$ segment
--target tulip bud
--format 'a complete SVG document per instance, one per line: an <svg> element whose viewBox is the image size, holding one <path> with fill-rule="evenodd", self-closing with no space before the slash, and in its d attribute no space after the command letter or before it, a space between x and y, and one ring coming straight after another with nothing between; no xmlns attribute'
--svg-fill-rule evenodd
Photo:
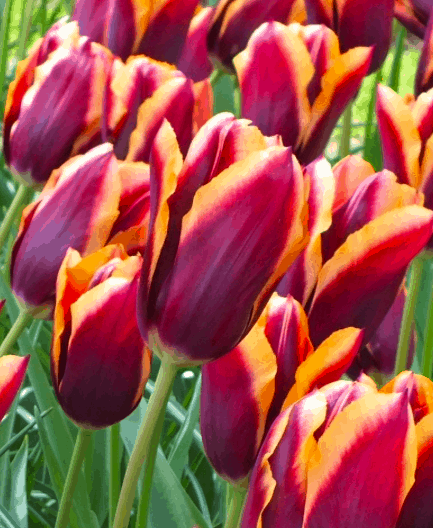
<svg viewBox="0 0 433 528"><path fill-rule="evenodd" d="M54 50L42 64L30 57L30 61L22 65L18 70L16 83L12 83L9 89L5 114L4 143L5 158L13 173L19 181L37 188L45 183L53 170L57 168L71 156L84 151L100 139L102 123L101 118L105 104L105 95L111 74L114 59L109 51L85 38L71 32L72 36ZM68 25L63 28L64 32L69 31L72 26ZM27 82L23 82L23 70L24 69ZM34 70L29 72L30 64Z"/></svg>
<svg viewBox="0 0 433 528"><path fill-rule="evenodd" d="M8 411L13 401L17 394L24 379L30 357L30 354L24 357L20 357L11 355L7 355L0 358L0 422Z"/></svg>
<svg viewBox="0 0 433 528"><path fill-rule="evenodd" d="M57 284L51 357L51 371L54 388L60 404L67 415L81 427L98 429L112 425L129 415L139 404L145 384L149 376L151 355L141 338L136 321L136 296L141 260L140 256L128 257L122 247L111 245L82 259L77 251L69 249L60 269Z"/></svg>
<svg viewBox="0 0 433 528"><path fill-rule="evenodd" d="M182 173L182 159L172 128L165 121L155 138L151 156L151 218L140 285L138 308L139 325L144 338L152 350L168 354L179 364L202 363L221 356L233 349L256 322L282 275L306 244L305 192L302 171L289 150L283 147L267 147L254 151L254 142L251 146L251 153L219 174L214 173L212 179L204 186L203 173ZM217 163L210 150L203 150L202 165L213 167ZM191 147L192 152L197 148L195 143ZM279 229L273 229L277 222Z"/></svg>

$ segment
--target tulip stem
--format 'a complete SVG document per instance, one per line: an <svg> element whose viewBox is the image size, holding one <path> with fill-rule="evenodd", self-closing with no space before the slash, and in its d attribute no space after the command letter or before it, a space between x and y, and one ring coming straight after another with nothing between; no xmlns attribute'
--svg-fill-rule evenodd
<svg viewBox="0 0 433 528"><path fill-rule="evenodd" d="M239 527L244 504L246 496L247 490L246 488L238 486L234 486L232 490L230 506L229 507L224 528L237 528Z"/></svg>
<svg viewBox="0 0 433 528"><path fill-rule="evenodd" d="M427 314L427 318L424 331L424 342L422 354L422 364L421 371L424 376L431 378L432 374L433 366L433 296L432 298L433 286L430 291L430 302ZM431 275L431 268L432 262L431 259L428 263L430 267L430 277Z"/></svg>
<svg viewBox="0 0 433 528"><path fill-rule="evenodd" d="M4 218L0 228L0 248L3 248L10 232L10 229L18 212L25 202L29 192L33 191L22 184L18 189L18 190L9 207Z"/></svg>
<svg viewBox="0 0 433 528"><path fill-rule="evenodd" d="M25 329L28 324L32 319L32 316L26 312L22 311L17 318L10 329L8 333L3 341L0 346L0 357L8 353Z"/></svg>
<svg viewBox="0 0 433 528"><path fill-rule="evenodd" d="M139 430L137 436L126 471L115 516L113 528L127 528L137 485L143 464L146 460L144 477L139 506L139 513L137 517L141 523L140 528L145 527L147 523L148 511L151 493L152 478L159 441L163 425L163 417L176 375L179 367L173 363L167 355L163 355L154 390L150 398L144 418Z"/></svg>
<svg viewBox="0 0 433 528"><path fill-rule="evenodd" d="M84 459L85 454L90 442L92 434L91 430L80 428L78 432L73 452L64 486L61 499L58 513L56 521L55 528L66 528L69 523L69 514L72 503L73 495L74 491Z"/></svg>
<svg viewBox="0 0 433 528"><path fill-rule="evenodd" d="M353 99L348 104L344 112L343 117L343 123L341 141L340 146L340 150L339 154L341 159L345 158L350 152L351 129L352 121L352 115Z"/></svg>
<svg viewBox="0 0 433 528"><path fill-rule="evenodd" d="M394 375L395 377L406 368L407 359L414 318L417 297L420 286L423 266L423 257L416 257L413 261L411 271L409 289L404 308L397 351Z"/></svg>
<svg viewBox="0 0 433 528"><path fill-rule="evenodd" d="M114 521L114 517L119 497L121 482L120 470L121 456L120 427L120 423L116 423L110 427L109 450L110 467L109 482L109 527L112 528Z"/></svg>

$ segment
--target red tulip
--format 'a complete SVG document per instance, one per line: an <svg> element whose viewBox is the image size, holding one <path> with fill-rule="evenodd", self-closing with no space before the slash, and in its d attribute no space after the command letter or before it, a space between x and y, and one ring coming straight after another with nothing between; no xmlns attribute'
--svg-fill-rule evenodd
<svg viewBox="0 0 433 528"><path fill-rule="evenodd" d="M103 428L120 421L132 412L139 403L150 372L150 353L141 338L135 318L137 285L141 266L141 256L128 257L121 246L108 246L82 259L77 251L69 249L60 269L57 284L51 357L51 369L54 388L58 399L65 413L77 424L86 428Z"/></svg>
<svg viewBox="0 0 433 528"><path fill-rule="evenodd" d="M144 338L152 350L168 354L179 364L201 363L222 356L235 347L255 323L282 275L304 246L307 238L305 222L305 190L301 169L288 148L280 147L266 147L266 139L254 128L250 134L254 140L249 145L240 143L236 151L240 161L233 163L233 154L221 160L221 150L215 158L216 139L222 132L221 125L216 126L217 135L209 122L203 134L198 133L192 144L182 168L182 159L172 128L165 122L156 136L151 155L151 218L140 285L138 305L138 320ZM227 169L217 173L223 160ZM194 165L200 166L198 172L191 170ZM221 116L215 116L215 123L219 122ZM245 135L242 126L238 134Z"/></svg>
<svg viewBox="0 0 433 528"><path fill-rule="evenodd" d="M20 388L25 376L30 356L20 357L11 355L7 355L0 358L0 421L1 421L9 409Z"/></svg>

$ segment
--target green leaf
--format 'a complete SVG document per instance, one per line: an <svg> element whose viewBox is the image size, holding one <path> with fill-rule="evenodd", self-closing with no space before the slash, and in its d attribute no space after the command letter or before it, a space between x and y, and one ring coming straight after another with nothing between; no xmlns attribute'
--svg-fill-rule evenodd
<svg viewBox="0 0 433 528"><path fill-rule="evenodd" d="M214 114L227 111L234 114L235 112L234 92L235 88L235 84L233 76L226 74L218 78L218 79L213 86L214 96Z"/></svg>
<svg viewBox="0 0 433 528"><path fill-rule="evenodd" d="M27 462L28 454L28 437L26 436L23 441L21 446L14 458L11 465L11 497L10 512L21 528L28 528L28 516L27 499L26 480Z"/></svg>
<svg viewBox="0 0 433 528"><path fill-rule="evenodd" d="M108 514L108 483L109 481L108 466L106 458L108 438L108 428L106 429L94 431L92 435L91 443L86 453L85 464L85 470L87 485L89 491L91 507L97 516L99 525L102 525Z"/></svg>
<svg viewBox="0 0 433 528"><path fill-rule="evenodd" d="M0 504L0 527L3 528L21 528L20 525L16 523L16 522L8 512L2 504Z"/></svg>
<svg viewBox="0 0 433 528"><path fill-rule="evenodd" d="M201 373L197 380L193 395L183 423L172 445L172 449L168 458L168 461L174 473L179 480L188 461L188 454L193 438L194 431L198 423L200 406L201 377Z"/></svg>
<svg viewBox="0 0 433 528"><path fill-rule="evenodd" d="M162 450L159 447L156 459L152 492L149 521L153 528L191 528L195 523L201 528L211 528L184 489L171 468ZM121 422L121 436L128 454L131 454L137 434L148 404L143 398L136 410Z"/></svg>

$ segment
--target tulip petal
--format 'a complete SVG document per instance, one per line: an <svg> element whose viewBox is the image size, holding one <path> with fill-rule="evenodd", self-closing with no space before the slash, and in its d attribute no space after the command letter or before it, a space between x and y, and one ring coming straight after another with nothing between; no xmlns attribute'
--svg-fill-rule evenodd
<svg viewBox="0 0 433 528"><path fill-rule="evenodd" d="M401 97L390 88L379 84L377 90L376 112L382 144L384 167L390 170L396 174L399 182L408 184L416 188L419 186L420 171L419 164L419 158L421 150L421 142L420 135L415 125L412 113Z"/></svg>
<svg viewBox="0 0 433 528"><path fill-rule="evenodd" d="M112 145L106 144L95 148L85 155L76 157L57 171L51 177L57 181L54 188L41 194L35 204L31 204L24 212L22 223L13 249L11 263L11 284L15 294L30 309L34 308L41 318L50 314L53 306L56 277L68 247L73 247L86 255L102 247L107 240L112 226L118 215L118 206L120 194L120 181L117 171L117 163L112 153Z"/></svg>
<svg viewBox="0 0 433 528"><path fill-rule="evenodd" d="M278 294L283 295L291 295L305 306L313 291L322 262L321 234L331 226L332 218L332 207L335 191L335 182L330 164L321 156L305 168L305 173L310 182L310 191L308 201L309 211L308 226L310 234L310 240L307 246L288 270L278 285Z"/></svg>
<svg viewBox="0 0 433 528"><path fill-rule="evenodd" d="M368 394L349 405L337 416L318 441L317 454L308 471L308 484L303 528L311 528L327 526L337 526L341 528L349 528L355 526L368 526L372 528L389 528L395 524L402 503L413 482L417 456L415 430L412 415L405 395Z"/></svg>
<svg viewBox="0 0 433 528"><path fill-rule="evenodd" d="M307 18L308 24L323 24L329 28L336 29L334 26L334 0L305 0L305 2L307 13Z"/></svg>
<svg viewBox="0 0 433 528"><path fill-rule="evenodd" d="M433 16L430 15L423 40L423 45L417 68L415 80L414 92L417 97L423 92L426 92L432 88L433 88Z"/></svg>
<svg viewBox="0 0 433 528"><path fill-rule="evenodd" d="M252 120L265 135L281 134L285 146L294 146L298 144L300 137L310 118L310 106L307 94L307 87L313 76L314 70L309 53L302 39L285 26L276 22L268 22L260 26L252 35L245 50L233 59L237 73L242 97L242 116Z"/></svg>
<svg viewBox="0 0 433 528"><path fill-rule="evenodd" d="M20 357L11 355L7 355L0 358L0 422L8 411L20 388L25 376L30 356Z"/></svg>
<svg viewBox="0 0 433 528"><path fill-rule="evenodd" d="M433 220L433 213L417 205L395 209L382 215L348 237L346 241L320 271L316 290L309 314L310 337L315 347L334 331L352 325L365 329L365 343L369 340L390 308L399 289L409 263L423 248L432 234Z"/></svg>
<svg viewBox="0 0 433 528"><path fill-rule="evenodd" d="M196 82L201 81L211 74L213 67L208 55L206 41L207 35L214 13L214 8L209 6L200 10L191 21L185 43L180 56L177 62L177 66L187 77L192 79Z"/></svg>
<svg viewBox="0 0 433 528"><path fill-rule="evenodd" d="M426 93L422 93L416 100L411 107L412 116L414 120L415 125L419 132L422 143L425 143L433 133L433 125L432 121L433 117L433 88Z"/></svg>
<svg viewBox="0 0 433 528"><path fill-rule="evenodd" d="M181 151L185 156L192 138L192 126L194 103L195 105L192 81L185 78L176 78L168 81L155 91L153 95L142 104L138 111L137 126L131 135L128 154L126 158L127 161L140 161L149 162L150 154L154 139L164 119L168 120L175 131Z"/></svg>
<svg viewBox="0 0 433 528"><path fill-rule="evenodd" d="M316 391L278 416L268 434L259 453L257 462L250 480L249 491L244 510L241 528L249 528L256 525L265 528L285 526L289 518L291 528L301 528L305 501L307 483L306 478L309 458L316 446L314 432L324 420L326 412L326 403L324 397Z"/></svg>
<svg viewBox="0 0 433 528"><path fill-rule="evenodd" d="M167 280L159 286L159 298L164 300L150 319L156 320L159 336L154 335L155 347L175 356L198 360L215 359L233 348L240 339L256 321L272 293L278 280L306 243L304 211L304 190L301 170L292 159L291 151L282 147L270 147L232 165L196 193L192 208L182 221L182 233L176 257ZM208 350L203 350L200 336L203 331L208 337L211 330L213 336L205 341L213 344ZM227 309L227 299L231 299L237 304ZM187 350L184 345L185 340L189 341ZM194 336L193 343L187 336ZM273 229L278 222L278 230ZM182 313L181 319L176 315Z"/></svg>
<svg viewBox="0 0 433 528"><path fill-rule="evenodd" d="M137 53L146 55L158 60L174 64L179 60L187 35L189 25L199 1L200 0L164 0L155 2L153 12L147 28L139 45Z"/></svg>
<svg viewBox="0 0 433 528"><path fill-rule="evenodd" d="M433 413L433 382L424 376L416 374L410 371L403 371L379 391L383 393L393 393L408 392L409 398L409 403L411 406L415 422L416 424L426 415Z"/></svg>
<svg viewBox="0 0 433 528"><path fill-rule="evenodd" d="M345 328L334 333L321 344L314 353L308 356L303 363L301 363L296 372L295 377L296 382L285 399L283 407L284 409L301 398L309 392L315 387L319 388L331 382L338 380L350 365L358 352L363 339L363 331L356 328Z"/></svg>
<svg viewBox="0 0 433 528"><path fill-rule="evenodd" d="M338 35L340 43L341 51L343 53L352 48L359 46L374 46L374 50L368 74L374 72L381 66L385 59L391 43L394 0L378 0L366 3L362 0L336 0L336 5L338 20Z"/></svg>
<svg viewBox="0 0 433 528"><path fill-rule="evenodd" d="M356 94L368 70L373 52L372 48L360 47L348 51L333 62L331 67L322 78L322 90L314 102L311 111L311 117L304 132L300 146L296 149L296 154L303 164L310 163L322 153L338 120L347 104Z"/></svg>
<svg viewBox="0 0 433 528"><path fill-rule="evenodd" d="M366 161L358 155L350 155L339 161L332 169L336 183L335 199L333 205L333 212L336 211L349 200L361 183L364 180L375 173L374 169L370 163Z"/></svg>
<svg viewBox="0 0 433 528"><path fill-rule="evenodd" d="M205 80L195 83L193 87L194 99L193 122L193 127L192 132L194 137L200 128L205 125L208 120L213 116L213 111L214 101L212 85L209 79L205 79Z"/></svg>
<svg viewBox="0 0 433 528"><path fill-rule="evenodd" d="M275 378L275 394L268 415L268 425L270 425L279 413L285 398L287 394L295 382L295 374L298 367L313 351L313 347L309 338L307 317L301 305L293 297L284 298L274 293L267 306L265 333L275 355L278 368Z"/></svg>
<svg viewBox="0 0 433 528"><path fill-rule="evenodd" d="M207 455L218 474L232 483L244 479L252 469L264 434L267 414L274 395L275 379L277 368L275 356L264 334L264 317L262 317L240 344L228 354L203 366L202 371L203 375L201 395L201 411L200 426Z"/></svg>

